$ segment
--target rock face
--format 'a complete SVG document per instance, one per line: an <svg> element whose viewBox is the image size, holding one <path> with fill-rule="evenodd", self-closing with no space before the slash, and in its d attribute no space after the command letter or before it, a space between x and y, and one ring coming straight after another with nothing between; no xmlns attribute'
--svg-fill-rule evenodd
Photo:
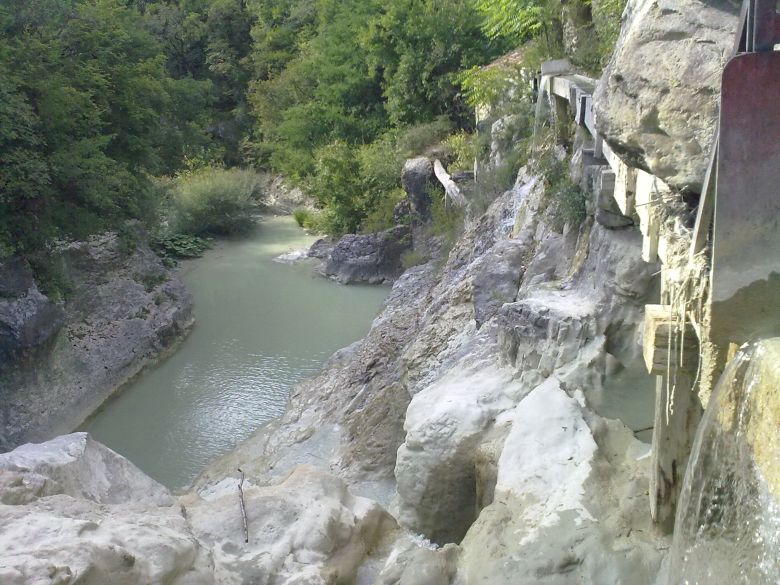
<svg viewBox="0 0 780 585"><path fill-rule="evenodd" d="M62 306L54 306L31 285L24 296L0 301L0 344L8 345L9 338L17 347L33 344L40 346L47 336L48 342L36 352L16 352L17 358L0 365L0 450L6 450L25 441L45 439L74 428L118 387L155 359L182 335L192 323L191 298L182 281L162 264L141 238L135 252L123 252L116 234L109 233L81 242L64 245L57 253L63 272L74 289ZM30 280L17 279L22 289Z"/></svg>
<svg viewBox="0 0 780 585"><path fill-rule="evenodd" d="M363 235L348 234L342 237L333 248L326 260L323 269L325 275L334 279L343 284L360 283L378 284L392 282L403 272L401 254L411 248L411 230L405 226L397 226L386 231Z"/></svg>
<svg viewBox="0 0 780 585"><path fill-rule="evenodd" d="M129 461L91 439L87 433L75 433L58 437L43 444L26 444L9 453L0 454L1 502L5 504L23 504L44 497L63 494L74 498L90 500L99 504L119 504L141 502L159 506L173 505L173 499L165 488L145 475Z"/></svg>
<svg viewBox="0 0 780 585"><path fill-rule="evenodd" d="M631 0L627 9L628 24L624 26L612 58L598 85L594 100L597 127L613 148L634 166L646 169L677 189L688 188L699 193L707 166L717 121L721 72L732 52L737 23L738 5L727 0Z"/></svg>
<svg viewBox="0 0 780 585"><path fill-rule="evenodd" d="M289 476L277 485L267 486L244 485L243 490L248 522L249 542L244 542L242 518L237 508L238 500L235 483L231 481L228 488L203 500L193 495L182 500L187 510L187 516L198 539L213 551L215 576L218 583L265 583L272 585L290 583L354 583L360 566L373 554L380 553L396 538L398 530L395 520L375 502L351 495L343 481L311 467L302 466L293 470Z"/></svg>
<svg viewBox="0 0 780 585"><path fill-rule="evenodd" d="M17 257L0 261L0 368L9 364L23 352L41 345L53 336L62 326L64 318L62 309L41 293L34 282L32 272L27 264Z"/></svg>

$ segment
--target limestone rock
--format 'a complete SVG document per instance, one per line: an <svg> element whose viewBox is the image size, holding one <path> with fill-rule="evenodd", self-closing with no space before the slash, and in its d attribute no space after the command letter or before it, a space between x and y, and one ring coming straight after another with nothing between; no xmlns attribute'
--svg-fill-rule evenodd
<svg viewBox="0 0 780 585"><path fill-rule="evenodd" d="M620 37L610 62L600 80L594 96L594 104L597 128L611 146L629 164L647 170L677 189L688 188L699 193L708 162L717 120L721 72L733 49L739 5L725 0L631 0L627 9L628 20L624 22Z"/></svg>
<svg viewBox="0 0 780 585"><path fill-rule="evenodd" d="M431 204L428 189L434 180L434 175L433 166L430 160L425 157L417 157L419 158L409 159L405 162L402 173L402 185L411 203L412 210L423 220L429 219L430 214L430 206Z"/></svg>
<svg viewBox="0 0 780 585"><path fill-rule="evenodd" d="M460 541L477 514L476 499L475 456L477 446L500 413L513 407L523 388L510 377L512 372L487 362L470 367L454 367L434 384L415 395L407 411L405 427L407 433L405 443L399 448L395 472L399 497L399 519L402 524L440 544Z"/></svg>
<svg viewBox="0 0 780 585"><path fill-rule="evenodd" d="M91 438L87 433L76 433L55 438L42 444L25 444L8 453L0 454L0 502L7 504L21 504L55 494L61 494L102 504L144 503L156 506L171 506L174 501L168 490L147 476L129 461Z"/></svg>
<svg viewBox="0 0 780 585"><path fill-rule="evenodd" d="M330 256L336 243L333 238L329 236L330 237L321 238L317 240L309 247L308 257L324 260Z"/></svg>
<svg viewBox="0 0 780 585"><path fill-rule="evenodd" d="M419 539L402 538L394 547L375 585L449 585L456 574L457 568L457 561L460 548L452 544L448 544L441 548L436 548Z"/></svg>
<svg viewBox="0 0 780 585"><path fill-rule="evenodd" d="M403 271L401 260L402 253L411 247L411 232L407 226L398 226L379 233L361 235L349 234L342 237L335 246L326 261L324 267L325 274L344 284L364 282L372 284L391 282L397 278Z"/></svg>
<svg viewBox="0 0 780 585"><path fill-rule="evenodd" d="M527 242L520 240L510 239L499 242L480 262L480 267L475 275L472 294L473 298L476 323L480 325L494 316L503 304L515 300L526 262L531 250Z"/></svg>
<svg viewBox="0 0 780 585"><path fill-rule="evenodd" d="M189 530L178 508L171 507L150 509L129 504L109 506L64 495L52 495L24 506L0 505L0 580L5 585L54 584L113 585L137 585L167 582L172 585L210 585L214 583L209 566L209 557Z"/></svg>
<svg viewBox="0 0 780 585"><path fill-rule="evenodd" d="M40 292L33 280L32 272L27 264L18 257L0 261L0 369L8 365L22 352L41 345L53 336L63 325L63 310Z"/></svg>
<svg viewBox="0 0 780 585"><path fill-rule="evenodd" d="M94 441L86 433L75 433L41 444L28 444L0 456L0 560L0 582L10 585L79 583L84 585L169 583L173 585L209 585L214 582L208 552L201 547L169 492L116 453Z"/></svg>
<svg viewBox="0 0 780 585"><path fill-rule="evenodd" d="M299 466L279 485L260 487L245 482L243 489L248 522L249 542L245 543L236 483L230 481L220 493L206 500L193 497L184 501L188 517L198 538L214 551L215 576L218 583L263 583L269 585L280 585L288 583L353 583L359 567L373 554L389 546L397 536L397 526L392 517L373 501L351 495L342 481L312 467Z"/></svg>
<svg viewBox="0 0 780 585"><path fill-rule="evenodd" d="M654 582L663 556L649 531L650 523L646 509L647 461L639 444L622 425L607 423L587 412L581 395L569 396L555 378L550 378L530 393L508 416L512 424L499 459L495 499L480 515L463 540L457 580L466 583L505 583L528 582L550 585L624 583L649 585ZM630 524L637 532L625 529Z"/></svg>
<svg viewBox="0 0 780 585"><path fill-rule="evenodd" d="M60 262L73 290L64 304L64 323L58 334L33 356L21 356L5 367L0 378L0 450L10 449L24 442L45 440L76 427L119 386L156 359L187 331L192 323L192 299L179 276L167 269L149 247L139 227L136 233L138 244L132 253L124 250L116 233L107 233L95 236L88 241L63 244L56 252L52 261ZM47 300L33 289L17 302L32 303L34 317L22 330L31 327L32 340L37 341L58 324L57 314L50 322ZM0 324L0 339L4 329Z"/></svg>

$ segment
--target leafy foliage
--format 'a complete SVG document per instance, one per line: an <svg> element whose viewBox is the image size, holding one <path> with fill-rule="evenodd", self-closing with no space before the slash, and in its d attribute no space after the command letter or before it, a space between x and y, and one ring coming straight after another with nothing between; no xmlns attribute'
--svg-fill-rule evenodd
<svg viewBox="0 0 780 585"><path fill-rule="evenodd" d="M191 258L200 257L210 246L208 240L188 234L173 234L158 238L153 242L153 246L163 257L172 258Z"/></svg>
<svg viewBox="0 0 780 585"><path fill-rule="evenodd" d="M172 190L172 232L178 234L186 234L198 236L228 234L245 229L251 224L251 214L261 195L260 180L254 172L246 170L207 167L192 171L186 172L177 177Z"/></svg>

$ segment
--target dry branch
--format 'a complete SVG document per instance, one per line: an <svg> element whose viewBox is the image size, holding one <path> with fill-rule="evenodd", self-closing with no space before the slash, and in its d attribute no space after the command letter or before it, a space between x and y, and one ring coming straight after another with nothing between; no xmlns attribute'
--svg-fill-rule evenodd
<svg viewBox="0 0 780 585"><path fill-rule="evenodd" d="M447 172L440 160L436 159L434 162L434 174L445 189L445 204L448 198L456 207L465 207L468 205L468 201L462 193L460 189Z"/></svg>

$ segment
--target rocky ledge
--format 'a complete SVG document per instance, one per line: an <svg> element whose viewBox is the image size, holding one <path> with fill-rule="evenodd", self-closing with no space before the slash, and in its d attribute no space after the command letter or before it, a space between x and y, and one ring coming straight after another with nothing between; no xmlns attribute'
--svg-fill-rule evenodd
<svg viewBox="0 0 780 585"><path fill-rule="evenodd" d="M39 291L27 265L17 259L0 265L0 282L5 283L0 295L0 429L0 452L27 441L46 439L74 428L115 390L168 349L186 332L192 323L192 300L182 281L150 250L142 232L137 231L134 250L126 250L116 233L109 233L94 237L88 241L64 244L54 253L53 260L71 289L63 303L55 304Z"/></svg>

